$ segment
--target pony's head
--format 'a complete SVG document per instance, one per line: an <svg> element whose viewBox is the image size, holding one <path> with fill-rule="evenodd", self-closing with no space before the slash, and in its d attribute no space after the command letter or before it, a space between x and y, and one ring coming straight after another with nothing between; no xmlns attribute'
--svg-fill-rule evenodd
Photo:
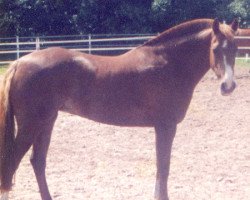
<svg viewBox="0 0 250 200"><path fill-rule="evenodd" d="M221 24L220 23L217 19L215 19L212 26L213 33L212 34L211 46L210 55L211 63L211 67L217 76L218 78L222 79L221 86L221 94L223 95L227 95L231 93L235 88L236 84L234 80L234 69L237 47L235 43L234 37L237 33L238 27L238 23L235 19L231 25Z"/></svg>

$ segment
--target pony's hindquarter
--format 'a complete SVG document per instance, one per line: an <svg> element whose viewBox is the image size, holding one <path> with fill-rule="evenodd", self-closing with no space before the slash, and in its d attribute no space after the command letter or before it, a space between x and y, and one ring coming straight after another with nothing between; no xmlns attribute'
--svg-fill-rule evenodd
<svg viewBox="0 0 250 200"><path fill-rule="evenodd" d="M15 73L16 69L16 62L14 62L10 67L3 79L2 83L0 87L0 170L1 192L4 192L10 190L12 184L11 180L6 180L6 177L8 177L8 170L6 170L12 166L8 166L14 161L13 153L14 145L15 132L14 117L11 104L10 103L9 99L9 95L12 79Z"/></svg>

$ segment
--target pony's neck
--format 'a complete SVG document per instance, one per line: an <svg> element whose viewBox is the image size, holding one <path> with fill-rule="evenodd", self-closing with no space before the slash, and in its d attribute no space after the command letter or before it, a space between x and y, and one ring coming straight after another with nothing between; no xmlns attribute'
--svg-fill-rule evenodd
<svg viewBox="0 0 250 200"><path fill-rule="evenodd" d="M212 34L211 23L205 23L200 26L196 26L192 25L190 32L186 30L181 30L181 32L174 36L173 32L176 32L176 30L164 33L158 38L154 39L150 41L143 46L147 47L151 47L155 52L158 51L157 55L163 55L167 61L168 65L165 67L169 68L171 67L175 72L181 76L180 81L188 81L190 85L195 86L209 69L210 67L210 50Z"/></svg>

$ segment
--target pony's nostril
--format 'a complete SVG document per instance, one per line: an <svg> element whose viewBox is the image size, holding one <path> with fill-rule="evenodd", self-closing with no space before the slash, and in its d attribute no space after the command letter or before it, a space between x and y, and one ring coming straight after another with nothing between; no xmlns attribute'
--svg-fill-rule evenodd
<svg viewBox="0 0 250 200"><path fill-rule="evenodd" d="M221 91L225 91L226 89L226 83L224 81L221 85Z"/></svg>
<svg viewBox="0 0 250 200"><path fill-rule="evenodd" d="M228 88L226 82L223 82L221 85L221 94L223 95L227 95L233 92L233 91L236 87L236 83L234 82L232 82L232 84L230 88Z"/></svg>
<svg viewBox="0 0 250 200"><path fill-rule="evenodd" d="M233 91L236 87L238 85L234 82L233 81L232 89Z"/></svg>

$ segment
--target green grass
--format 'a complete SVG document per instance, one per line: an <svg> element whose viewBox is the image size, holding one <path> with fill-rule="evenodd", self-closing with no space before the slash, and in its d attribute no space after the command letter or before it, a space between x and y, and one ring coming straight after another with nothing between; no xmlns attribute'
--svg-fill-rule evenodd
<svg viewBox="0 0 250 200"><path fill-rule="evenodd" d="M238 67L249 67L250 69L250 59L247 60L243 59L237 59L236 62L235 66L236 65Z"/></svg>
<svg viewBox="0 0 250 200"><path fill-rule="evenodd" d="M8 65L0 65L0 75L3 75L6 71L8 67Z"/></svg>

